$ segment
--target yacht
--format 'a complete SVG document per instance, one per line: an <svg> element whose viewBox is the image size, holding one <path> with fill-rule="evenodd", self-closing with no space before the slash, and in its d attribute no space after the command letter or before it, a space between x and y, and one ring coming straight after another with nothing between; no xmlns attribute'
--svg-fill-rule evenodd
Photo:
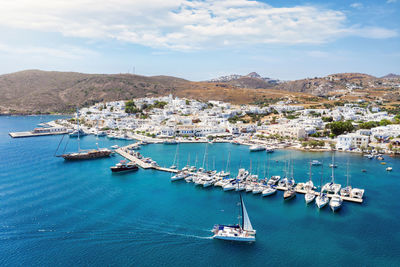
<svg viewBox="0 0 400 267"><path fill-rule="evenodd" d="M228 183L223 186L223 190L225 191L229 191L233 190L237 187L236 182L233 181L233 182Z"/></svg>
<svg viewBox="0 0 400 267"><path fill-rule="evenodd" d="M276 185L279 181L281 177L279 176L272 176L267 183L267 185Z"/></svg>
<svg viewBox="0 0 400 267"><path fill-rule="evenodd" d="M355 198L362 199L364 194L364 189L353 188L351 191L350 197Z"/></svg>
<svg viewBox="0 0 400 267"><path fill-rule="evenodd" d="M136 171L138 170L138 166L132 162L128 162L127 164L125 160L122 160L114 166L110 167L111 171L114 172L121 172L132 171Z"/></svg>
<svg viewBox="0 0 400 267"><path fill-rule="evenodd" d="M342 205L343 201L341 197L339 195L335 194L335 195L331 197L331 199L329 203L330 206L332 211L334 212L340 209Z"/></svg>
<svg viewBox="0 0 400 267"><path fill-rule="evenodd" d="M292 188L294 187L289 187L284 193L283 198L284 196L284 200L289 200L295 197L296 195L296 191Z"/></svg>
<svg viewBox="0 0 400 267"><path fill-rule="evenodd" d="M171 177L171 181L175 181L185 179L188 175L188 174L182 171L180 172L179 172L173 176Z"/></svg>
<svg viewBox="0 0 400 267"><path fill-rule="evenodd" d="M322 187L323 179L323 166L322 164L321 176L320 185L321 189L319 195L315 198L315 202L318 208L320 209L324 207L329 201L329 199L326 193L323 193Z"/></svg>
<svg viewBox="0 0 400 267"><path fill-rule="evenodd" d="M273 153L274 152L274 148L268 147L266 149L266 153Z"/></svg>
<svg viewBox="0 0 400 267"><path fill-rule="evenodd" d="M257 194L262 193L265 188L265 187L260 184L259 184L254 187L253 188L252 192L253 194Z"/></svg>
<svg viewBox="0 0 400 267"><path fill-rule="evenodd" d="M322 163L320 161L316 160L312 160L311 164L313 165L311 166L320 166Z"/></svg>
<svg viewBox="0 0 400 267"><path fill-rule="evenodd" d="M259 145L253 145L249 147L250 152L255 152L262 151L266 150L265 146Z"/></svg>
<svg viewBox="0 0 400 267"><path fill-rule="evenodd" d="M236 187L235 190L236 191L242 191L246 189L246 183L244 182L238 182Z"/></svg>
<svg viewBox="0 0 400 267"><path fill-rule="evenodd" d="M69 133L69 137L80 137L85 136L88 134L81 129L77 129L77 130L72 131L74 132Z"/></svg>
<svg viewBox="0 0 400 267"><path fill-rule="evenodd" d="M262 196L268 196L273 194L276 193L277 190L275 185L267 185L262 192Z"/></svg>
<svg viewBox="0 0 400 267"><path fill-rule="evenodd" d="M208 187L214 184L215 181L213 177L207 176L209 177L206 177L203 179L204 183L203 182L203 187Z"/></svg>
<svg viewBox="0 0 400 267"><path fill-rule="evenodd" d="M352 188L350 184L349 166L349 162L347 162L347 175L346 173L347 179L347 186L343 188L341 188L340 193L340 195L346 197L350 197Z"/></svg>
<svg viewBox="0 0 400 267"><path fill-rule="evenodd" d="M334 168L331 168L332 170L331 182L327 183L323 186L322 191L327 191L325 192L337 194L340 190L341 189L341 185L339 184L335 184L334 181ZM332 154L332 164L334 164L334 154Z"/></svg>
<svg viewBox="0 0 400 267"><path fill-rule="evenodd" d="M309 191L309 193L308 191L305 195L305 200L306 204L308 204L312 202L315 198L315 196L314 192Z"/></svg>
<svg viewBox="0 0 400 267"><path fill-rule="evenodd" d="M234 241L255 242L256 229L255 231L252 226L243 200L240 194L241 214L241 222L236 225L215 225L212 231L214 234L213 239L217 239Z"/></svg>
<svg viewBox="0 0 400 267"><path fill-rule="evenodd" d="M329 201L329 199L327 195L325 194L327 193L319 193L321 194L317 196L315 200L315 202L318 208L320 209L326 206L326 205Z"/></svg>

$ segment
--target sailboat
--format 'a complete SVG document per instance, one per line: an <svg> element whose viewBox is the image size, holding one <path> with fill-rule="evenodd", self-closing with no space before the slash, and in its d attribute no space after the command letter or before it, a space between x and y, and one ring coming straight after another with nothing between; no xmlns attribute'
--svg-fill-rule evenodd
<svg viewBox="0 0 400 267"><path fill-rule="evenodd" d="M350 184L349 165L349 161L347 161L347 172L346 177L347 175L347 180L346 187L345 187L340 190L340 194L341 196L350 197L352 189L352 186Z"/></svg>
<svg viewBox="0 0 400 267"><path fill-rule="evenodd" d="M330 168L332 169L332 173L331 182L327 183L323 186L322 191L327 191L325 192L337 194L340 190L341 189L341 185L339 184L335 184L334 177L334 168ZM334 154L332 154L332 164L336 164L334 162Z"/></svg>
<svg viewBox="0 0 400 267"><path fill-rule="evenodd" d="M96 142L97 148L98 149L84 150L80 149L80 138L79 117L79 111L77 107L77 131L78 151L76 152L70 153L66 153L59 155L57 155L57 157L61 157L65 160L79 160L94 159L98 158L109 157L112 152L112 151L106 148L99 148L97 143Z"/></svg>
<svg viewBox="0 0 400 267"><path fill-rule="evenodd" d="M313 186L312 182L311 178L312 174L311 169L311 163L310 161L309 173L309 186L306 185L307 189L306 187L307 193L305 195L305 200L306 204L308 204L312 202L315 198L314 190L313 192L312 190ZM312 183L312 186L310 186L311 185Z"/></svg>
<svg viewBox="0 0 400 267"><path fill-rule="evenodd" d="M171 181L175 181L185 179L187 176L188 178L188 173L184 171L180 171L179 168L179 143L177 146L175 158L177 166L176 164L175 168L179 171L174 175L170 177Z"/></svg>
<svg viewBox="0 0 400 267"><path fill-rule="evenodd" d="M321 184L320 182L321 189L320 194L316 197L315 202L318 208L320 209L324 207L329 201L329 199L326 193L323 193L322 187L323 171L323 165L322 163L321 176Z"/></svg>
<svg viewBox="0 0 400 267"><path fill-rule="evenodd" d="M254 230L250 221L243 199L241 195L240 196L241 216L238 217L242 219L237 225L215 225L212 231L214 234L213 239L219 239L223 240L253 242L255 241L256 230Z"/></svg>

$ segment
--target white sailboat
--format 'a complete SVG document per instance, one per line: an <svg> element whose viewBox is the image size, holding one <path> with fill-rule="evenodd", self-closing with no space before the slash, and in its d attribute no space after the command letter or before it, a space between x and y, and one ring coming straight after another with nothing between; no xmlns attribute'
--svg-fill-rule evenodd
<svg viewBox="0 0 400 267"><path fill-rule="evenodd" d="M313 187L312 178L311 179L312 174L311 169L311 163L310 161L309 172L309 184L306 183L306 187L305 185L307 191L305 195L305 200L306 204L308 204L312 202L315 198L315 194L313 190L312 192Z"/></svg>
<svg viewBox="0 0 400 267"><path fill-rule="evenodd" d="M321 184L320 182L321 189L320 194L316 197L315 202L318 208L320 209L326 206L326 205L329 201L329 199L325 192L324 194L322 190L323 169L323 165L322 163L321 176Z"/></svg>
<svg viewBox="0 0 400 267"><path fill-rule="evenodd" d="M341 185L339 184L335 184L334 177L334 168L330 168L332 169L332 173L331 182L328 183L323 186L322 191L327 191L325 192L331 193L338 194L341 188ZM334 154L332 154L332 164L334 164Z"/></svg>
<svg viewBox="0 0 400 267"><path fill-rule="evenodd" d="M250 221L244 202L240 194L241 214L241 224L240 222L236 225L215 225L212 231L214 234L213 239L217 239L235 241L254 242L255 240L256 230L254 230Z"/></svg>
<svg viewBox="0 0 400 267"><path fill-rule="evenodd" d="M342 197L337 194L333 195L335 196L332 196L330 201L329 204L333 212L334 212L340 209L342 205L343 202Z"/></svg>

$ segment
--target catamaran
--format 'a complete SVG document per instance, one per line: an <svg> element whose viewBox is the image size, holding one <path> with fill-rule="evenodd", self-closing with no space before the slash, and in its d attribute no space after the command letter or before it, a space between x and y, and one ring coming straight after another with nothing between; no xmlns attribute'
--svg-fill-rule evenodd
<svg viewBox="0 0 400 267"><path fill-rule="evenodd" d="M215 225L212 231L214 234L213 239L218 239L225 240L236 241L255 242L256 229L255 231L252 226L243 200L240 194L241 214L241 224L240 222L236 225Z"/></svg>
<svg viewBox="0 0 400 267"><path fill-rule="evenodd" d="M343 202L342 197L337 194L333 195L335 196L332 196L330 201L329 204L333 212L334 212L341 208Z"/></svg>
<svg viewBox="0 0 400 267"><path fill-rule="evenodd" d="M334 168L331 168L332 170L331 182L328 183L323 186L322 191L327 191L325 192L337 194L340 190L341 189L341 185L339 184L335 184L334 177ZM332 154L332 164L334 164L334 154Z"/></svg>

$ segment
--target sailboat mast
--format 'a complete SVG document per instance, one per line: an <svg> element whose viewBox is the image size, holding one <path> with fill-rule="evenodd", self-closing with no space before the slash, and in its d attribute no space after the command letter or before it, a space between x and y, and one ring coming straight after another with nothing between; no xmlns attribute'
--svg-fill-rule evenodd
<svg viewBox="0 0 400 267"><path fill-rule="evenodd" d="M311 181L312 172L311 171L311 160L309 163L309 181Z"/></svg>
<svg viewBox="0 0 400 267"><path fill-rule="evenodd" d="M206 142L205 153L204 154L202 167L204 170L206 157L207 151L207 144Z"/></svg>
<svg viewBox="0 0 400 267"><path fill-rule="evenodd" d="M332 177L331 182L334 183L334 154L332 154L332 175L331 179Z"/></svg>
<svg viewBox="0 0 400 267"><path fill-rule="evenodd" d="M79 120L79 110L77 107L77 127L78 139L77 137L78 145L78 153L80 150L80 135Z"/></svg>
<svg viewBox="0 0 400 267"><path fill-rule="evenodd" d="M321 169L321 180L320 185L321 189L321 193L322 195L322 190L323 176L323 162L322 160Z"/></svg>
<svg viewBox="0 0 400 267"><path fill-rule="evenodd" d="M241 214L242 220L241 219L242 222L241 227L242 229L244 225L244 221L243 206L243 201L242 196L240 193L240 197L241 209Z"/></svg>
<svg viewBox="0 0 400 267"><path fill-rule="evenodd" d="M228 168L230 160L231 153L229 150L228 157L226 167L226 171L224 172L228 172Z"/></svg>

